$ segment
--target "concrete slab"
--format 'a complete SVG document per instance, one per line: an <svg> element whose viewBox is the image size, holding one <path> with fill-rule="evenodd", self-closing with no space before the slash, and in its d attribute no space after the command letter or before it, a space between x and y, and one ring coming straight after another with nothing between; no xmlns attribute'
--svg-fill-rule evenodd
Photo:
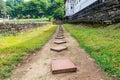
<svg viewBox="0 0 120 80"><path fill-rule="evenodd" d="M65 50L67 50L68 47L64 46L54 46L56 47L52 47L51 50L59 52Z"/></svg>
<svg viewBox="0 0 120 80"><path fill-rule="evenodd" d="M57 40L53 42L56 44L62 44L67 42L63 40L62 40Z"/></svg>
<svg viewBox="0 0 120 80"><path fill-rule="evenodd" d="M52 62L52 73L55 74L62 73L75 72L77 71L77 68L74 64L70 59L59 59Z"/></svg>

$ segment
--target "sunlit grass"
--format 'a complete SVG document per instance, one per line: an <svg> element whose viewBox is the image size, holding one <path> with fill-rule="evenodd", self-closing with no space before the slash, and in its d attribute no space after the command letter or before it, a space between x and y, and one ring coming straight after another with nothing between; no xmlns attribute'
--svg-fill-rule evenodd
<svg viewBox="0 0 120 80"><path fill-rule="evenodd" d="M64 26L71 34L73 36L76 38L80 45L82 47L91 55L102 68L110 74L114 76L120 77L120 31L119 27L118 29L112 28L116 25L110 26L112 27L102 28L92 28L84 26L76 25L65 24Z"/></svg>
<svg viewBox="0 0 120 80"><path fill-rule="evenodd" d="M38 19L16 19L8 20L4 19L4 22L10 22L8 23L13 22L19 23L20 21L20 23L23 22L21 23L28 22L34 22L32 23L37 22L48 22L50 20L47 18L42 18Z"/></svg>
<svg viewBox="0 0 120 80"><path fill-rule="evenodd" d="M50 25L48 26L40 27L32 30L28 32L20 33L15 36L11 36L5 37L0 38L0 79L7 77L9 77L12 69L13 69L14 66L18 64L18 62L20 62L22 60L23 56L34 51L35 51L39 49L45 44L47 40L49 40L52 35L55 31L56 27L55 25Z"/></svg>
<svg viewBox="0 0 120 80"><path fill-rule="evenodd" d="M4 37L0 38L0 48L3 48L11 46L22 42L33 38L34 37L39 35L43 33L44 31L49 29L50 27L45 28L47 27L44 28L42 27L40 28L38 28L30 31L26 33L21 33L16 36L12 36Z"/></svg>

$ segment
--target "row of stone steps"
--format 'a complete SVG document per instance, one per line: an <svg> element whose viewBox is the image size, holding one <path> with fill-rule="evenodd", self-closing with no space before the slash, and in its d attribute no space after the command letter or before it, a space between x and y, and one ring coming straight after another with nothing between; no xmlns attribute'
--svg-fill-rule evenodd
<svg viewBox="0 0 120 80"><path fill-rule="evenodd" d="M67 58L63 58L65 59L58 59L52 62L52 73L55 74L62 73L75 72L77 71L77 68L71 60ZM68 47L66 46L62 46L59 44L63 44L68 43L64 40L63 40L65 37L63 28L61 25L58 27L58 31L57 34L55 38L54 44L57 44L57 46L51 48L52 51L60 52L64 50L68 50Z"/></svg>

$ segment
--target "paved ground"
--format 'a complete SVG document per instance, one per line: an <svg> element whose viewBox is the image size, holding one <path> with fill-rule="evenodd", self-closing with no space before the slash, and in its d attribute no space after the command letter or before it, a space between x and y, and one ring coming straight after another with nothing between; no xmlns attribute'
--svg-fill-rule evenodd
<svg viewBox="0 0 120 80"><path fill-rule="evenodd" d="M67 41L67 43L63 44L54 44L56 33L53 35L52 39L47 42L40 51L37 52L32 55L31 55L23 61L21 65L20 65L13 71L13 75L12 75L11 79L7 79L10 80L106 80L105 77L104 73L101 70L96 64L94 60L88 56L88 55L84 50L80 48L76 40L72 37L70 35L68 32L64 31L65 39L62 39ZM51 62L54 60L60 59L63 58L68 58L73 61L73 62L77 67L77 72L69 73L56 74L52 74L51 69ZM61 45L68 46L68 50L63 50L65 51L59 52L51 51L50 48L55 46L57 45Z"/></svg>

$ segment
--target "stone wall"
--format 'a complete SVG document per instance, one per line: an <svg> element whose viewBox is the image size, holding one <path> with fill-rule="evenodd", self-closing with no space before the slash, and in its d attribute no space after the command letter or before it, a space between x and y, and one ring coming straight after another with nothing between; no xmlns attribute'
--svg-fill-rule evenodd
<svg viewBox="0 0 120 80"><path fill-rule="evenodd" d="M14 34L18 32L25 31L33 28L40 27L44 25L51 24L51 22L44 22L40 23L0 23L0 33L7 33Z"/></svg>
<svg viewBox="0 0 120 80"><path fill-rule="evenodd" d="M105 2L98 2L98 1L87 7L75 14L71 16L65 18L64 21L67 22L73 23L75 22L79 22L77 23L81 22L85 22L100 23L110 23L108 24L120 22L120 0L105 0Z"/></svg>

